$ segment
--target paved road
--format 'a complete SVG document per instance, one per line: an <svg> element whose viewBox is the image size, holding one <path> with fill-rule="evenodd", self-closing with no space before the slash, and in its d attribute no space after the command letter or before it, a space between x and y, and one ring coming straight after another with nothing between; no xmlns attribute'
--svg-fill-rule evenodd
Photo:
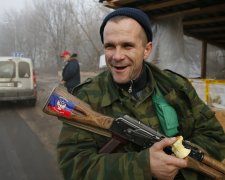
<svg viewBox="0 0 225 180"><path fill-rule="evenodd" d="M43 105L51 89L57 84L58 80L56 77L49 77L43 76L46 78L38 77L38 100L35 107L31 107L19 102L0 102L0 176L0 180L62 180L56 161L56 145L58 136L61 126L60 122L54 118L44 114L42 110Z"/></svg>
<svg viewBox="0 0 225 180"><path fill-rule="evenodd" d="M59 173L58 166L56 162L56 146L62 123L55 117L47 115L42 112L42 109L52 89L58 85L60 79L55 75L38 74L37 78L38 88L38 100L35 107L29 107L24 104L18 103L0 102L0 176L0 180L62 180L61 174ZM84 73L82 76L82 80L94 75L92 73Z"/></svg>
<svg viewBox="0 0 225 180"><path fill-rule="evenodd" d="M61 179L57 166L54 159L44 146L38 137L25 122L17 112L15 109L18 105L7 103L0 109L0 145L1 143L0 152L1 157L0 164L0 179L3 180L57 180Z"/></svg>

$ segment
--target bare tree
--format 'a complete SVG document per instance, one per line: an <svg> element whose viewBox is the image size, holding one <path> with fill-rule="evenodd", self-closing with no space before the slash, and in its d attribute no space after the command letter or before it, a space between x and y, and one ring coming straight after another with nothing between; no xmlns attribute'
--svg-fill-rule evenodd
<svg viewBox="0 0 225 180"><path fill-rule="evenodd" d="M105 13L109 11L105 7L104 11L100 8L103 7L99 5L98 1L82 0L78 0L74 3L74 7L72 11L73 15L73 21L72 23L74 27L78 27L79 32L77 31L72 31L71 37L73 42L77 44L76 45L80 55L79 58L82 59L83 68L85 71L85 67L87 67L87 69L93 69L98 70L99 58L102 53L102 46L100 41L99 30L100 24Z"/></svg>
<svg viewBox="0 0 225 180"><path fill-rule="evenodd" d="M27 5L26 11L16 12L9 11L6 15L8 24L0 23L0 30L1 34L0 39L2 43L0 45L0 54L6 54L10 55L11 52L16 51L22 51L27 56L33 59L37 68L44 68L48 70L53 67L61 70L62 62L58 55L64 50L67 50L78 53L79 59L81 63L81 70L91 70L89 69L98 70L99 57L103 52L102 45L100 41L99 31L99 27L103 17L110 9L104 8L98 2L98 0L48 0L33 0L33 4Z"/></svg>
<svg viewBox="0 0 225 180"><path fill-rule="evenodd" d="M69 32L68 25L71 17L69 13L70 13L69 8L70 10L70 1L68 0L50 0L46 1L41 1L43 2L37 1L36 0L35 5L36 11L40 13L38 14L45 29L44 29L46 34L47 34L49 42L52 45L48 47L49 49L49 56L57 61L58 67L59 68L61 68L61 65L59 57L59 52L68 47L66 46L67 34L68 30Z"/></svg>
<svg viewBox="0 0 225 180"><path fill-rule="evenodd" d="M4 15L4 19L2 20L0 25L1 25L2 29L1 27L2 34L1 32L1 42L4 42L4 44L0 44L4 46L0 48L3 48L4 55L10 55L14 52L19 50L18 47L19 29L19 27L17 27L18 23L18 16L19 16L18 12L11 10L11 12L10 13L6 11Z"/></svg>

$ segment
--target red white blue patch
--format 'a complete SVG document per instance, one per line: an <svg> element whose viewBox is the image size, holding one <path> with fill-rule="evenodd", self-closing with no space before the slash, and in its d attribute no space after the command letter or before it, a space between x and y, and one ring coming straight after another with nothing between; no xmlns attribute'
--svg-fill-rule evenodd
<svg viewBox="0 0 225 180"><path fill-rule="evenodd" d="M52 94L49 99L48 106L48 108L55 112L60 116L68 118L71 117L71 110L72 112L75 108L75 103L66 99L63 97L56 94Z"/></svg>

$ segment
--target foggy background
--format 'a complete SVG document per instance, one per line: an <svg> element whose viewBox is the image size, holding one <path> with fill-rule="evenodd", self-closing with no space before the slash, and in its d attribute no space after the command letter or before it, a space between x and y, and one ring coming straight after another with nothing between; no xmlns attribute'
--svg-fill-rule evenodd
<svg viewBox="0 0 225 180"><path fill-rule="evenodd" d="M110 10L109 8L105 8L98 0L20 0L8 0L8 3L1 1L0 26L0 56L11 56L15 52L22 52L24 56L32 59L34 63L35 69L39 72L56 72L62 69L63 63L59 56L62 51L67 50L72 53L77 52L82 72L83 71L94 71L99 69L99 58L102 53L103 55L103 48L100 40L99 29L102 19Z"/></svg>

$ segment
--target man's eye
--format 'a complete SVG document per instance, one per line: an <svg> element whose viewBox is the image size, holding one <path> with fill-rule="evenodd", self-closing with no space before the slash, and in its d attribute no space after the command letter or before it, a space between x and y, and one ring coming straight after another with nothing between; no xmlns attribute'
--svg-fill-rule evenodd
<svg viewBox="0 0 225 180"><path fill-rule="evenodd" d="M106 49L114 48L113 47L113 45L108 44L103 47Z"/></svg>
<svg viewBox="0 0 225 180"><path fill-rule="evenodd" d="M124 44L124 47L127 48L132 48L133 46L134 45L127 43L129 44Z"/></svg>

